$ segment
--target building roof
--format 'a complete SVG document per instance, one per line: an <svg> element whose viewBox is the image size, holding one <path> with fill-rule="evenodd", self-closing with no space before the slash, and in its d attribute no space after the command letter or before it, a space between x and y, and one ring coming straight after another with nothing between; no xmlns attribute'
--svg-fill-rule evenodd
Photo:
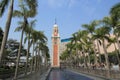
<svg viewBox="0 0 120 80"><path fill-rule="evenodd" d="M71 41L72 38L65 38L67 39L62 39L61 42L67 42Z"/></svg>

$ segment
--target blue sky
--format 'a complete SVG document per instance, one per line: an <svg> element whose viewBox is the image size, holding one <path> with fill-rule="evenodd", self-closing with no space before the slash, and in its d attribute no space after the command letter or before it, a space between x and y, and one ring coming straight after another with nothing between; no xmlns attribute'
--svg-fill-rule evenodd
<svg viewBox="0 0 120 80"><path fill-rule="evenodd" d="M37 19L36 25L35 29L44 31L45 34L48 38L48 44L50 47L51 43L51 38L53 26L55 22L55 18L57 19L57 23L59 27L59 31L61 39L67 38L71 37L71 34L81 29L81 25L83 24L87 24L94 20L99 20L103 18L104 16L108 16L109 15L109 11L112 6L117 3L120 2L120 0L38 0L38 13L35 19ZM9 34L9 38L18 39L16 40L20 41L20 33L18 32L14 32L15 28L19 25L17 25L18 20L17 18L13 18L12 21L12 23ZM7 9L3 17L1 18L0 19L0 25L4 31L5 22L6 24L7 12L8 12ZM18 8L17 4L18 6L17 0L15 0L15 9L19 9Z"/></svg>

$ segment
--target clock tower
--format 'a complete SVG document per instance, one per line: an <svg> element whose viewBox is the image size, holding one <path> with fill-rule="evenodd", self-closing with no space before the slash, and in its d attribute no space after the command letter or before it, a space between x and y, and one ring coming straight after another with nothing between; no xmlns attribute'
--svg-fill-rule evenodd
<svg viewBox="0 0 120 80"><path fill-rule="evenodd" d="M52 40L52 67L59 67L60 66L59 57L59 50L60 38L58 30L58 25L55 23L53 26Z"/></svg>

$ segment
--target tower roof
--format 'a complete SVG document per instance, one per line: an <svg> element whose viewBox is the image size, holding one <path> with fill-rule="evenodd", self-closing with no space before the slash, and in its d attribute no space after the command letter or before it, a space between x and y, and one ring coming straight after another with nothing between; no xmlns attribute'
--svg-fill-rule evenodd
<svg viewBox="0 0 120 80"><path fill-rule="evenodd" d="M55 25L54 23L53 27L58 27L56 17L55 19Z"/></svg>
<svg viewBox="0 0 120 80"><path fill-rule="evenodd" d="M54 24L53 27L58 27L58 25L56 24Z"/></svg>

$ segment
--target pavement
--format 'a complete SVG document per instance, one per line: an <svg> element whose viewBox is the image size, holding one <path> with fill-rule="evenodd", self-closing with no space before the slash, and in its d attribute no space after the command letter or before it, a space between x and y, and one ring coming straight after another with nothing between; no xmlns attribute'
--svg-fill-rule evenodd
<svg viewBox="0 0 120 80"><path fill-rule="evenodd" d="M26 77L24 74L19 75L17 80L47 80L49 73L51 69L47 69L49 70L43 73L41 73L41 71L30 73L31 72L27 73ZM7 78L9 79L0 79L1 80L14 80L11 78Z"/></svg>
<svg viewBox="0 0 120 80"><path fill-rule="evenodd" d="M18 80L109 80L107 79L98 77L91 75L81 73L76 71L72 69L51 69L53 70L50 69L46 72L41 74L41 72L38 72L30 74L26 76L19 76ZM13 80L11 79L6 79L9 80Z"/></svg>
<svg viewBox="0 0 120 80"><path fill-rule="evenodd" d="M76 71L65 69L62 70L58 69L53 69L50 73L50 74L47 80L106 80L98 77L97 77L84 74L76 72Z"/></svg>
<svg viewBox="0 0 120 80"><path fill-rule="evenodd" d="M96 75L87 73L83 73L78 70L74 69L67 69L74 72L75 73L89 77L95 80L120 80L120 79L107 78L103 76Z"/></svg>
<svg viewBox="0 0 120 80"><path fill-rule="evenodd" d="M28 75L23 77L19 77L18 80L47 80L47 78L51 69L50 68L47 72L43 73L39 72Z"/></svg>

